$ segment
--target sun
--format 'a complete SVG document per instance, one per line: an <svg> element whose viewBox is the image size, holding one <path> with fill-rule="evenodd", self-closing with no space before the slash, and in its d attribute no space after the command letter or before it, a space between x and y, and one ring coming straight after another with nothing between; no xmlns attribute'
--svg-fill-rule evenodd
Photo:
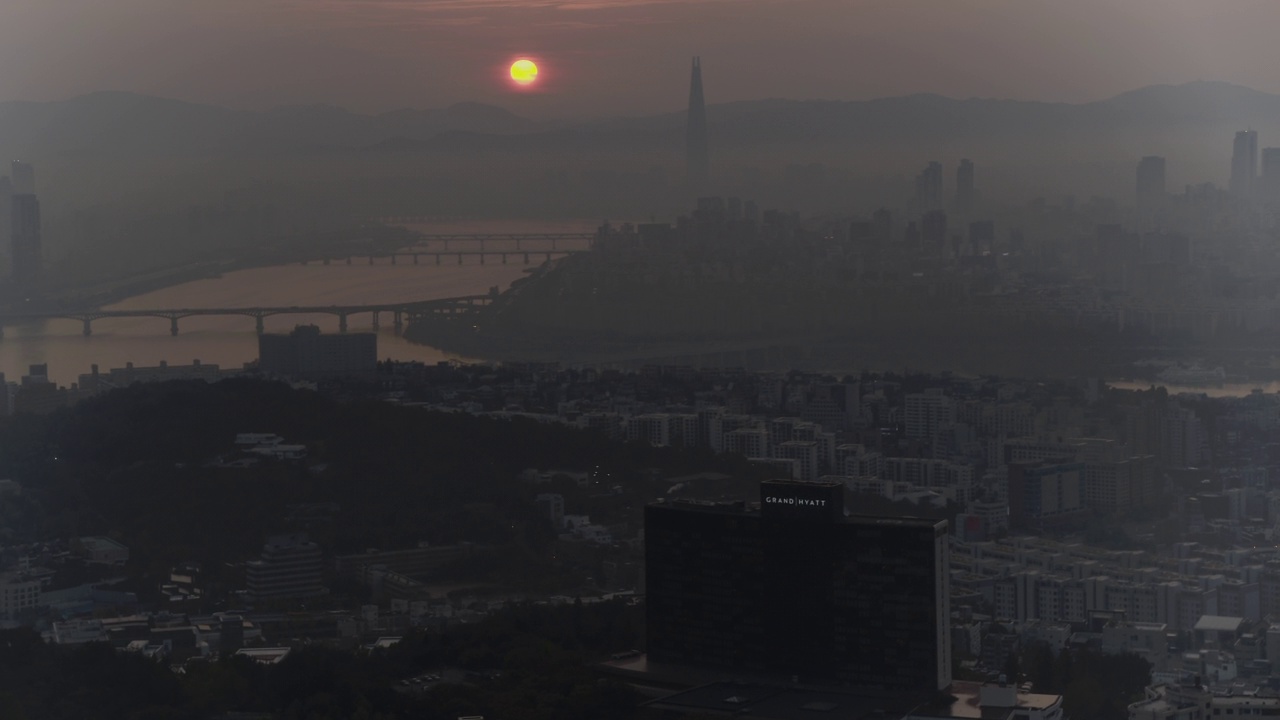
<svg viewBox="0 0 1280 720"><path fill-rule="evenodd" d="M510 66L510 76L513 81L519 85L527 86L533 83L537 80L538 72L538 67L534 62L528 59L519 59Z"/></svg>

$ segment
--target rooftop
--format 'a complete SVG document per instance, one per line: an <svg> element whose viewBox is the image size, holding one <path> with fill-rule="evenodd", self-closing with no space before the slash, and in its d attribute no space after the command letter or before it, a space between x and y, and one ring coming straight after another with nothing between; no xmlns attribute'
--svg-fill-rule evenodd
<svg viewBox="0 0 1280 720"><path fill-rule="evenodd" d="M275 664L280 662L290 653L291 649L287 647L263 647L259 648L244 648L237 650L235 654L248 657L260 663L267 664Z"/></svg>
<svg viewBox="0 0 1280 720"><path fill-rule="evenodd" d="M1241 626L1244 622L1243 618L1236 617L1209 615L1203 615L1197 622L1194 627L1195 631L1235 632L1239 630Z"/></svg>

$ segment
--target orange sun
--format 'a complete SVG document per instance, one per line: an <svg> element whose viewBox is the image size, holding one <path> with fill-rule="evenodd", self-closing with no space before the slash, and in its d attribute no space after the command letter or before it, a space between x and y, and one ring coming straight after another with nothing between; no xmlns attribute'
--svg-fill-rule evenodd
<svg viewBox="0 0 1280 720"><path fill-rule="evenodd" d="M510 66L510 76L513 81L519 85L526 86L530 85L537 80L538 72L538 67L534 62L528 59L519 59Z"/></svg>

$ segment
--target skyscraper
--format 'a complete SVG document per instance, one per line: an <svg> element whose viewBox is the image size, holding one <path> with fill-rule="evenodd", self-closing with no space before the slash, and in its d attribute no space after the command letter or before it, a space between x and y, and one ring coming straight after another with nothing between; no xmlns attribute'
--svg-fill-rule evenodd
<svg viewBox="0 0 1280 720"><path fill-rule="evenodd" d="M42 260L40 206L35 194L17 194L12 196L10 211L12 270L13 282L20 287L27 288L37 284L41 272Z"/></svg>
<svg viewBox="0 0 1280 720"><path fill-rule="evenodd" d="M931 161L916 179L916 199L917 209L922 213L943 208L943 193L942 164Z"/></svg>
<svg viewBox="0 0 1280 720"><path fill-rule="evenodd" d="M956 176L956 208L962 215L971 212L976 201L975 188L975 170L973 162L968 159L962 159L957 169Z"/></svg>
<svg viewBox="0 0 1280 720"><path fill-rule="evenodd" d="M1230 184L1230 190L1239 196L1244 197L1251 194L1257 174L1258 154L1258 132L1251 130L1237 132L1234 140Z"/></svg>
<svg viewBox="0 0 1280 720"><path fill-rule="evenodd" d="M705 103L702 81L700 58L695 56L692 63L691 79L686 134L686 169L688 182L694 189L705 189L709 176L709 153Z"/></svg>
<svg viewBox="0 0 1280 720"><path fill-rule="evenodd" d="M1146 222L1152 222L1166 199L1166 165L1165 158L1158 156L1146 156L1141 159L1137 167L1136 182L1136 203L1140 219Z"/></svg>
<svg viewBox="0 0 1280 720"><path fill-rule="evenodd" d="M9 257L11 250L11 244L12 226L11 213L13 190L9 176L0 176L0 256Z"/></svg>
<svg viewBox="0 0 1280 720"><path fill-rule="evenodd" d="M948 223L946 213L941 210L930 210L922 215L920 220L922 250L927 253L938 254L944 254L946 249Z"/></svg>
<svg viewBox="0 0 1280 720"><path fill-rule="evenodd" d="M19 160L15 160L11 162L11 180L14 194L35 194L35 171L33 166L29 163Z"/></svg>
<svg viewBox="0 0 1280 720"><path fill-rule="evenodd" d="M1261 162L1259 183L1258 183L1262 201L1270 203L1280 202L1280 147L1264 148L1261 152Z"/></svg>

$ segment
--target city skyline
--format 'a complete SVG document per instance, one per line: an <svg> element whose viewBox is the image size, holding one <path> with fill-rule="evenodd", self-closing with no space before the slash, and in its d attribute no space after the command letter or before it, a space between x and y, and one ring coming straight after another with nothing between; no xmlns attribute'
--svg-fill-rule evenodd
<svg viewBox="0 0 1280 720"><path fill-rule="evenodd" d="M0 10L0 286L0 717L673 719L723 716L749 720L1198 720L1280 714L1280 98L1277 0L968 0L5 0Z"/></svg>

